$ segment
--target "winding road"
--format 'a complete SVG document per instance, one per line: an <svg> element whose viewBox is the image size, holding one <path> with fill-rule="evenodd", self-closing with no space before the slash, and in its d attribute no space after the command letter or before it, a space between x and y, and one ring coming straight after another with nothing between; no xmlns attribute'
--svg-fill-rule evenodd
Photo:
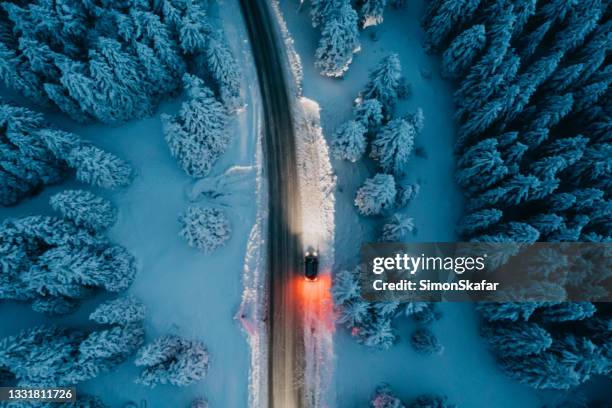
<svg viewBox="0 0 612 408"><path fill-rule="evenodd" d="M240 0L242 12L248 31L256 65L263 105L264 126L263 149L269 196L268 244L269 294L268 325L269 336L268 353L268 399L270 408L296 408L304 406L304 346L302 322L296 282L301 276L301 261L302 257L300 199L294 131L291 106L292 102L287 90L285 66L285 56L278 34L277 23L266 0Z"/></svg>

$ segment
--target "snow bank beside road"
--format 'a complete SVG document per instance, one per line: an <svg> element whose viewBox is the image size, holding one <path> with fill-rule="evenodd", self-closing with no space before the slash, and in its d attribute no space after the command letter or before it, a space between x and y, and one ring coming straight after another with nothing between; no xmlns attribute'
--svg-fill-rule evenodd
<svg viewBox="0 0 612 408"><path fill-rule="evenodd" d="M302 96L297 102L294 109L296 144L301 197L302 228L302 238L304 250L315 249L319 254L319 278L317 282L306 282L304 289L304 303L303 308L305 355L305 399L309 407L324 407L333 405L333 390L330 386L333 379L333 361L334 357L333 338L334 326L333 305L330 293L332 268L334 263L335 197L336 178L333 172L329 156L329 150L320 125L320 109L317 103Z"/></svg>

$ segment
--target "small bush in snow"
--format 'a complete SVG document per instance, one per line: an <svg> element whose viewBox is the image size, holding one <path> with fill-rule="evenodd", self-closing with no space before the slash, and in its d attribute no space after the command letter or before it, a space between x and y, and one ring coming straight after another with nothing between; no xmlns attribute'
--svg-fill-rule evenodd
<svg viewBox="0 0 612 408"><path fill-rule="evenodd" d="M179 217L179 222L183 225L179 234L190 246L198 249L206 253L210 252L224 244L230 237L231 231L230 222L224 213L220 210L212 208L205 208L196 206L192 206L187 209L186 213Z"/></svg>
<svg viewBox="0 0 612 408"><path fill-rule="evenodd" d="M361 188L357 192L356 197L354 202L359 211L363 215L378 215L383 211L393 207L396 196L396 190L394 176L380 173L366 180Z"/></svg>

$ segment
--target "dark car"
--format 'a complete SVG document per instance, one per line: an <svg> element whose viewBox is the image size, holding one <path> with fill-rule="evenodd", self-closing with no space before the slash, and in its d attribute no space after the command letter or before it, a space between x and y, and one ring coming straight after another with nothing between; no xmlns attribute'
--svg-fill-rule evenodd
<svg viewBox="0 0 612 408"><path fill-rule="evenodd" d="M311 281L316 281L318 274L318 255L316 251L307 251L304 258L304 272L306 280Z"/></svg>

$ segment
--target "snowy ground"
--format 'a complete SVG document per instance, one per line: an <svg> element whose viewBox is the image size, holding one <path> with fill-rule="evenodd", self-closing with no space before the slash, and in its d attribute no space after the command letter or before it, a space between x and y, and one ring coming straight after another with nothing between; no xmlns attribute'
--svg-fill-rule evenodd
<svg viewBox="0 0 612 408"><path fill-rule="evenodd" d="M413 241L455 241L454 226L462 211L461 195L453 181L454 161L452 151L454 136L452 86L439 78L437 60L424 54L420 45L422 34L419 22L424 6L423 1L408 2L407 9L399 11L387 8L383 25L361 32L362 51L356 56L345 78L338 81L321 77L314 68L313 57L318 39L318 31L310 26L308 6L300 8L299 0L281 0L280 6L299 57L302 61L303 95L319 105L323 131L328 140L337 126L350 118L353 100L366 83L368 71L384 56L392 52L399 52L404 75L412 86L412 96L399 104L397 114L403 114L422 107L426 118L425 129L415 144L426 152L426 157L413 157L406 181L421 183L421 194L408 206L406 213L415 219L417 230ZM402 319L397 323L400 342L389 351L378 352L359 345L342 328L335 333L333 346L336 356L333 386L338 407L365 406L376 385L382 382L390 383L399 396L406 401L419 394L430 392L446 393L451 401L463 407L540 407L540 396L530 389L512 382L499 371L478 334L476 316L471 305L461 304L440 305L445 316L431 327L445 347L444 355L426 358L413 352L406 340L413 329L412 323ZM352 205L357 187L376 169L370 160L356 164L334 161L333 166L338 184L335 208L335 268L351 268L356 264L361 242L374 239L379 220L360 218Z"/></svg>
<svg viewBox="0 0 612 408"><path fill-rule="evenodd" d="M329 290L331 286L331 274L334 262L335 216L335 193L336 179L332 172L328 148L320 124L320 108L314 101L301 97L296 103L295 110L296 143L303 219L302 224L302 239L305 252L314 250L319 253L319 274L317 282L303 282L304 316L305 369L304 373L307 407L326 407L332 405L335 391L333 387L334 330L333 304Z"/></svg>
<svg viewBox="0 0 612 408"><path fill-rule="evenodd" d="M147 341L167 332L201 340L209 347L211 363L207 379L186 388L160 386L152 390L132 383L139 370L129 360L116 371L101 376L78 387L78 391L99 395L111 407L120 407L128 401L146 401L149 408L187 407L196 396L203 396L215 407L247 407L249 351L239 322L234 319L241 299L243 263L250 231L256 220L255 195L256 133L258 126L257 84L253 79L255 74L237 0L218 1L218 13L240 66L245 70L244 88L248 107L235 118L232 131L234 143L214 168L209 182L195 184L180 169L170 155L163 138L159 113L176 113L180 101L164 104L153 117L112 128L105 126L78 126L61 117L47 116L50 121L63 129L70 130L127 160L136 168L137 176L132 185L123 191L103 194L110 198L119 210L119 220L109 234L113 240L127 247L139 260L139 274L129 291L149 307L146 325ZM178 237L179 225L176 218L193 200L223 207L232 222L232 237L225 246L207 255L190 248ZM53 320L32 312L24 305L0 302L0 337L17 333L22 329ZM55 187L46 189L42 194L13 208L0 210L0 219L29 214L49 212L48 198L52 193L77 186L74 182ZM100 299L95 299L85 304L76 315L59 320L70 324L83 324L86 316ZM210 181L223 183L226 194L216 200L196 193L210 185ZM231 172L229 177L219 176L233 166L244 166Z"/></svg>

